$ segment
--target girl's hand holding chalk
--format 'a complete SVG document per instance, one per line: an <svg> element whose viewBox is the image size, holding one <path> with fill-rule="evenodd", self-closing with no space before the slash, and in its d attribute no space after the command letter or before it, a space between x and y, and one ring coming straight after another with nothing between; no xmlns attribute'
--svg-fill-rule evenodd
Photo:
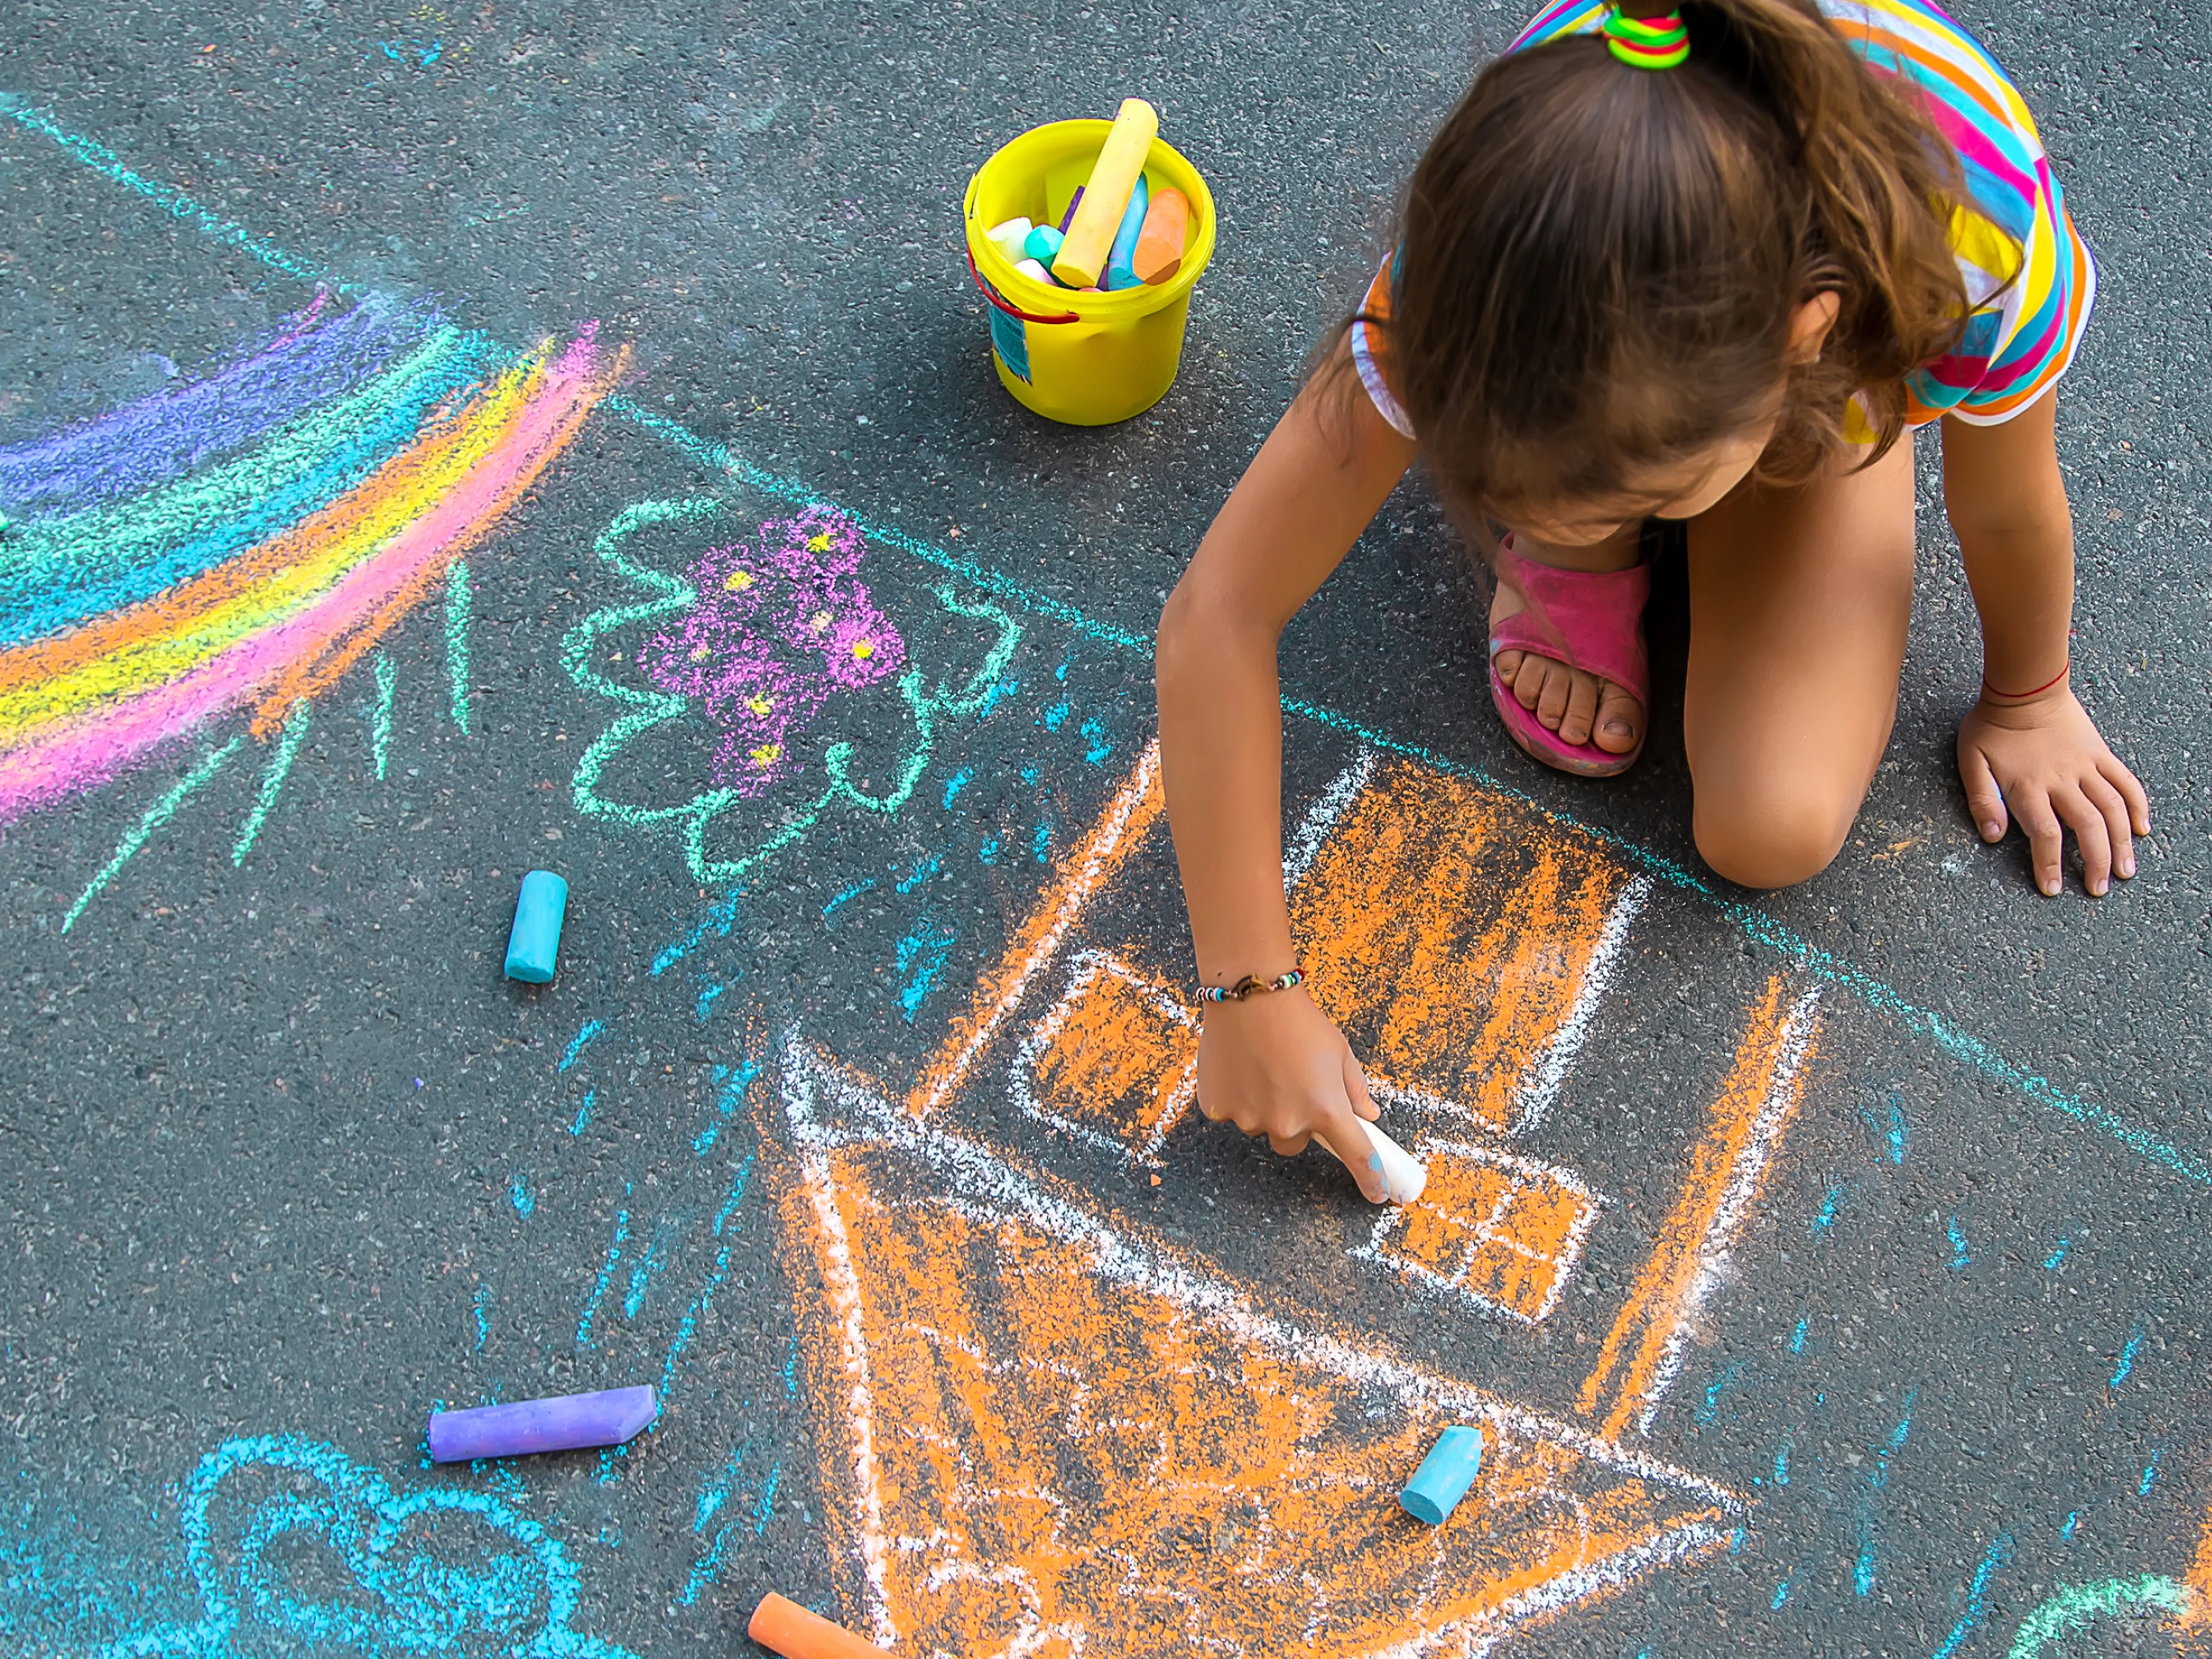
<svg viewBox="0 0 2212 1659"><path fill-rule="evenodd" d="M1233 1122L1247 1134L1265 1135L1276 1152L1295 1157L1315 1138L1337 1153L1370 1202L1381 1204L1394 1198L1387 1155L1370 1142L1367 1126L1376 1115L1360 1066L1338 1029L1300 988L1207 1006L1200 1034L1197 1099L1201 1113L1214 1121ZM1403 1191L1413 1178L1401 1164L1398 1190Z"/></svg>

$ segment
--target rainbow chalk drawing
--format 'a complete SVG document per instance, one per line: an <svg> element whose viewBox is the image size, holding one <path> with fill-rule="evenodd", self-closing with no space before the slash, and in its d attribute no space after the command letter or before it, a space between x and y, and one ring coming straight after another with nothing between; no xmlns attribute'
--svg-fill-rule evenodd
<svg viewBox="0 0 2212 1659"><path fill-rule="evenodd" d="M72 431L0 451L0 506L25 518L0 550L0 822L95 787L221 717L243 714L256 738L269 738L390 633L513 507L617 381L623 358L601 350L592 331L500 368L490 344L416 311L368 304L333 314L321 299L274 337L197 383L119 410Z"/></svg>

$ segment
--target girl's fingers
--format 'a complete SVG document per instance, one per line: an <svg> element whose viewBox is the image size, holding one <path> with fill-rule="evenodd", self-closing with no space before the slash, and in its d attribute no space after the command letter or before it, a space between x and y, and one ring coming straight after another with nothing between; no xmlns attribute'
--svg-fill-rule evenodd
<svg viewBox="0 0 2212 1659"><path fill-rule="evenodd" d="M1271 1133L1267 1137L1271 1148L1278 1153L1286 1157L1295 1157L1304 1152L1312 1138L1310 1133L1287 1136Z"/></svg>
<svg viewBox="0 0 2212 1659"><path fill-rule="evenodd" d="M2012 811L2030 842L2033 878L2039 891L2045 896L2057 896L2062 890L2063 828L2048 795L2039 788L2012 802Z"/></svg>
<svg viewBox="0 0 2212 1659"><path fill-rule="evenodd" d="M2083 779L2079 787L2103 820L2111 848L2112 872L2123 879L2132 878L2136 872L2129 809L2118 789L2100 774L2093 774Z"/></svg>
<svg viewBox="0 0 2212 1659"><path fill-rule="evenodd" d="M2002 839L2007 829L2008 815L2002 794L1981 750L1961 744L1960 769L1972 818L1985 842L1993 843Z"/></svg>
<svg viewBox="0 0 2212 1659"><path fill-rule="evenodd" d="M2073 830L2081 857L2084 888L2093 896L2103 896L2109 890L2112 864L2112 844L2106 818L2082 788L2078 787L2053 793L2053 806L2065 823Z"/></svg>
<svg viewBox="0 0 2212 1659"><path fill-rule="evenodd" d="M1327 1121L1316 1127L1316 1134L1353 1176L1364 1196L1373 1205L1388 1201L1388 1189L1380 1159L1347 1102L1341 1113L1332 1112Z"/></svg>
<svg viewBox="0 0 2212 1659"><path fill-rule="evenodd" d="M1343 1071L1348 1096L1354 1113L1366 1121L1374 1121L1379 1120L1379 1109L1374 1105L1362 1067L1347 1046L1344 1052Z"/></svg>
<svg viewBox="0 0 2212 1659"><path fill-rule="evenodd" d="M2108 752L2099 766L2100 775L2117 790L2127 805L2133 833L2136 836L2148 836L2150 830L2149 806L2147 792L2128 768Z"/></svg>

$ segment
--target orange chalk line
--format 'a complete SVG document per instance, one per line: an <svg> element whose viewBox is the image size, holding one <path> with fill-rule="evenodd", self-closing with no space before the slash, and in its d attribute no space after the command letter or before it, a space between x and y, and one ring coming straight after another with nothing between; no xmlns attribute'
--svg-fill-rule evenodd
<svg viewBox="0 0 2212 1659"><path fill-rule="evenodd" d="M2181 1621L2182 1628L2195 1634L2191 1650L2203 1652L2207 1645L2204 1638L2212 1632L2212 1509L2208 1509L2198 1538L2193 1559L2184 1582L2194 1595L2191 1607Z"/></svg>
<svg viewBox="0 0 2212 1659"><path fill-rule="evenodd" d="M1537 1310L1527 1311L1480 1295L1459 1279L1386 1246L1389 1236L1407 1227L1409 1209L1431 1205L1428 1193L1413 1206L1389 1206L1377 1220L1367 1243L1346 1252L1424 1287L1462 1299L1482 1311L1498 1314L1532 1328L1551 1313L1577 1266L1599 1212L1612 1202L1568 1169L1506 1153L1483 1144L1422 1137L1417 1154L1424 1158L1457 1157L1487 1164L1559 1186L1583 1201L1573 1220L1551 1251L1533 1249L1493 1224L1515 1194L1503 1194L1487 1218L1470 1224L1478 1241L1493 1241L1531 1259L1552 1261L1557 1273L1551 1289Z"/></svg>
<svg viewBox="0 0 2212 1659"><path fill-rule="evenodd" d="M1086 902L1141 841L1164 807L1157 737L1146 748L1085 843L1066 860L995 970L980 977L971 1011L955 1021L908 1096L908 1109L917 1117L927 1116L956 1089L1036 974L1053 960Z"/></svg>
<svg viewBox="0 0 2212 1659"><path fill-rule="evenodd" d="M1181 1001L1128 965L1099 950L1083 950L1072 957L1070 977L1061 997L1023 1040L1010 1068L1010 1097L1026 1115L1067 1131L1092 1146L1137 1164L1158 1168L1159 1146L1196 1093L1195 1052L1187 1060L1143 1144L1103 1132L1054 1112L1038 1096L1036 1073L1085 995L1103 975L1121 981L1164 1019L1194 1033L1199 1022Z"/></svg>
<svg viewBox="0 0 2212 1659"><path fill-rule="evenodd" d="M1680 1193L1579 1395L1578 1407L1587 1415L1604 1408L1603 1433L1620 1436L1632 1419L1647 1433L1659 1405L1680 1371L1688 1327L1721 1278L1731 1242L1763 1180L1787 1122L1802 1095L1804 1063L1815 1047L1819 989L1806 990L1783 1012L1784 977L1776 975L1754 1009L1729 1077L1712 1106L1705 1138L1692 1148Z"/></svg>
<svg viewBox="0 0 2212 1659"><path fill-rule="evenodd" d="M890 1580L894 1552L921 1547L927 1540L890 1540L885 1533L885 1472L876 1450L863 1295L841 1212L832 1153L870 1145L904 1153L942 1182L943 1201L960 1214L1018 1221L1079 1253L1079 1268L1103 1283L1158 1298L1221 1331L1242 1346L1334 1375L1358 1389L1393 1392L1404 1406L1487 1423L1501 1451L1523 1446L1540 1457L1546 1443L1710 1506L1696 1513L1655 1523L1664 1530L1595 1563L1557 1574L1447 1629L1431 1630L1383 1651L1419 1654L1440 1651L1448 1642L1464 1653L1504 1620L1531 1620L1618 1585L1650 1566L1690 1559L1727 1540L1748 1507L1742 1496L1717 1483L1376 1351L1260 1312L1243 1291L1158 1241L1125 1231L1085 1206L1077 1194L1048 1190L1043 1178L1016 1168L1002 1153L932 1127L906 1112L806 1043L795 1027L786 1035L782 1100L808 1202L795 1213L811 1215L837 1336L832 1390L841 1382L856 1489L852 1510L871 1600L870 1620L889 1645L893 1642ZM1017 1645L1025 1651L1044 1634L1032 1628ZM1079 1638L1078 1627L1058 1626L1056 1634ZM824 1443L824 1465L835 1464L836 1453Z"/></svg>
<svg viewBox="0 0 2212 1659"><path fill-rule="evenodd" d="M1355 805L1369 784L1380 756L1371 746L1361 744L1352 762L1322 790L1304 816L1282 860L1285 894L1292 892L1310 867L1336 823Z"/></svg>

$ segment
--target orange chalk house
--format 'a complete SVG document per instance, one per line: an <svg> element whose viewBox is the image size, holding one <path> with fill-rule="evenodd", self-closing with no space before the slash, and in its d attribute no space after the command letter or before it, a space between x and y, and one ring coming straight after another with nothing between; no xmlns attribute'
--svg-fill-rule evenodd
<svg viewBox="0 0 2212 1659"><path fill-rule="evenodd" d="M1020 1044L1012 1066L1012 1097L1029 1115L1141 1165L1158 1167L1160 1142L1195 1097L1199 1021L1176 997L1113 957L1094 950L1077 952L1066 990Z"/></svg>
<svg viewBox="0 0 2212 1659"><path fill-rule="evenodd" d="M1357 1254L1421 1285L1453 1294L1479 1309L1534 1326L1551 1313L1581 1258L1586 1238L1603 1200L1577 1177L1563 1170L1465 1142L1425 1140L1417 1150L1430 1170L1427 1186L1415 1205L1389 1210L1378 1220L1370 1245Z"/></svg>

